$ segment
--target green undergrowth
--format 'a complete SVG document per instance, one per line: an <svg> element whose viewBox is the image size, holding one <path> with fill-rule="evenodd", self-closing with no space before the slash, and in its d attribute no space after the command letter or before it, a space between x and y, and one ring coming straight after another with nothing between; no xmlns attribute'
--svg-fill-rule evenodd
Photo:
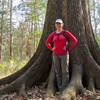
<svg viewBox="0 0 100 100"><path fill-rule="evenodd" d="M4 77L13 73L17 71L23 67L25 66L25 65L29 60L29 58L27 58L23 60L18 60L12 59L8 61L2 61L0 64L0 78Z"/></svg>
<svg viewBox="0 0 100 100"><path fill-rule="evenodd" d="M100 34L96 34L98 35L95 35L95 37L99 46L100 49Z"/></svg>

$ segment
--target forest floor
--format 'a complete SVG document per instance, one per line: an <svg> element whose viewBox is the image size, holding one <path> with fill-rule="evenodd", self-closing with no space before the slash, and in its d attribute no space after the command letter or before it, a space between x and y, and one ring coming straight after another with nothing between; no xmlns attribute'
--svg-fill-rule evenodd
<svg viewBox="0 0 100 100"><path fill-rule="evenodd" d="M36 87L32 87L29 91L28 89L26 92L27 97L25 98L21 97L23 96L19 96L15 93L11 94L7 95L9 94L4 95L0 95L0 100L42 100L43 95L46 94L46 90L42 87L44 86L34 86ZM57 98L59 95L59 91L55 96L50 98L50 100L59 100ZM96 92L97 94L97 99L95 100L100 100L100 91L97 90ZM84 99L80 96L77 96L77 100L86 100L88 99ZM1 89L3 86L0 87Z"/></svg>
<svg viewBox="0 0 100 100"><path fill-rule="evenodd" d="M17 95L16 93L11 94L7 95L9 94L4 95L0 95L0 100L42 100L43 97L46 93L46 89L43 88L43 86L35 86L33 87L29 90L26 91L26 96L28 97L24 98L22 97ZM5 72L7 68L10 72L11 70L11 67L10 67L9 68L9 69L8 68L8 66L10 66L12 65L10 64L12 64L13 67L13 68L12 72L9 73L12 74L10 73L15 73L13 72L18 70L23 66L24 66L28 60L26 60L22 62L22 64L19 62L18 64L16 61L16 63L13 61L8 62L7 62L6 66L5 63L0 65L0 66L4 66L5 65L5 67L3 67L3 70L1 67L0 72L1 70L0 75L0 79L8 75L7 72ZM58 91L55 96L50 98L50 100L58 100L57 97L58 99L59 93ZM100 91L96 90L97 98L96 100L100 100ZM84 98L78 95L77 98L77 100L85 100L87 99L82 99ZM17 67L21 64L21 67L19 68ZM3 88L5 86L0 86L0 88ZM67 56L68 58L66 59L69 59L69 56ZM10 62L13 62L13 65L12 63ZM14 66L15 65L17 66Z"/></svg>

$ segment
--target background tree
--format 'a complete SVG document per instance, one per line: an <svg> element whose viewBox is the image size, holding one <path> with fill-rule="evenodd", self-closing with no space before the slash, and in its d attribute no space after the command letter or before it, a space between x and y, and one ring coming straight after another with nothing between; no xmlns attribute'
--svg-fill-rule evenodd
<svg viewBox="0 0 100 100"><path fill-rule="evenodd" d="M2 36L3 26L4 14L4 2L2 0L2 9L0 13L1 15L1 20L0 18L1 22L0 29L1 29L0 40L0 60L1 62L2 52Z"/></svg>
<svg viewBox="0 0 100 100"><path fill-rule="evenodd" d="M2 59L2 46L3 42L2 44L3 40L2 42L3 38L2 40L3 37L4 25L3 26L4 22L4 14L6 13L5 10L5 6L4 8L5 4L5 0L0 2L2 3L0 5L1 5L0 14L0 34L1 32L0 37L0 62Z"/></svg>
<svg viewBox="0 0 100 100"><path fill-rule="evenodd" d="M13 40L12 31L12 0L10 0L10 43L9 41L10 45L9 43L10 47L9 45L10 49L9 48L10 52L10 59L12 56L12 52L13 54L12 49L12 45L13 41L12 38Z"/></svg>
<svg viewBox="0 0 100 100"><path fill-rule="evenodd" d="M25 0L20 2L19 4L15 5L15 1L14 0L11 4L11 0L1 0L0 5L1 5L0 10L0 18L1 22L3 21L2 27L0 27L4 29L0 29L0 34L4 34L0 36L2 36L2 39L0 39L2 42L1 47L2 51L1 56L2 54L2 62L0 63L7 63L12 60L19 60L20 62L20 59L25 60L23 59L31 58L33 54L36 50L38 44L42 31L44 19L45 19L46 3L44 0L38 1L29 1L25 2ZM23 36L23 52L21 47L22 45L20 42L20 37L21 37ZM34 29L34 22L36 22L36 25L35 25L37 28L35 32L34 33L33 27ZM29 49L27 49L27 43L31 44L30 45ZM27 56L26 51L29 52ZM4 5L4 9L2 10L3 5ZM2 14L3 16L3 20L2 19ZM12 57L9 56L12 55ZM35 10L34 8L35 6ZM35 35L35 39L34 37ZM34 46L35 44L35 48ZM11 58L13 59L10 59Z"/></svg>
<svg viewBox="0 0 100 100"><path fill-rule="evenodd" d="M46 6L45 2L43 1L45 0L39 0L41 1L35 0L33 0L29 2L26 1L25 4L29 7L30 11L26 12L26 14L28 17L28 22L29 20L31 24L30 37L33 37L34 38L33 43L34 46L33 49L34 47L33 52L35 52L36 48L35 44L36 46L35 39L36 41L35 37L36 39L35 35L36 36L35 34L40 31L37 30L40 30L39 27L40 29L39 24L41 25L40 20L41 15L43 15L45 11L45 9L44 9ZM34 6L33 7L33 5L34 5ZM42 11L41 12L41 10L42 10Z"/></svg>
<svg viewBox="0 0 100 100"><path fill-rule="evenodd" d="M92 19L91 24L92 24L95 37L99 45L100 43L100 31L99 27L100 23L100 11L99 13L100 7L100 3L98 2L96 1L98 0L90 0L90 9L91 21ZM99 46L100 48L100 45Z"/></svg>
<svg viewBox="0 0 100 100"><path fill-rule="evenodd" d="M100 18L99 13L99 8L100 4L96 1L98 0L90 0L90 7L91 13L90 11L92 22L93 28L95 35L96 33L96 35L100 32L96 30L100 30L98 29L99 27L100 21L99 20L99 16Z"/></svg>

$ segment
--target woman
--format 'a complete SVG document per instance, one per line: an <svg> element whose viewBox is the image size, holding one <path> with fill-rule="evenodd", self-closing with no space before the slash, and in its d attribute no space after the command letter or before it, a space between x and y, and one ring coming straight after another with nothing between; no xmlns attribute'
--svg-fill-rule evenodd
<svg viewBox="0 0 100 100"><path fill-rule="evenodd" d="M52 32L49 36L45 43L46 43L46 45L53 53L53 63L55 74L56 72L57 83L59 91L61 91L66 87L67 81L67 70L68 68L66 60L67 60L67 54L71 49L72 51L72 48L76 45L77 41L77 39L67 30L63 31L63 27L64 23L63 23L62 19L57 19L55 23L56 31L57 32ZM68 38L72 41L70 46L69 49L69 50L65 47L67 47L66 40L67 42L67 38ZM53 48L50 44L51 40L53 40L54 46ZM65 37L64 35L65 33Z"/></svg>

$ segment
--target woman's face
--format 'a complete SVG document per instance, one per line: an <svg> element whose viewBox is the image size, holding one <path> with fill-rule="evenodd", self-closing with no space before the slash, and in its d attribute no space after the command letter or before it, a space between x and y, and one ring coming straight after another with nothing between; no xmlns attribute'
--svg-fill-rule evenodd
<svg viewBox="0 0 100 100"><path fill-rule="evenodd" d="M57 30L58 29L62 29L63 27L63 23L58 23L58 22L55 24Z"/></svg>

